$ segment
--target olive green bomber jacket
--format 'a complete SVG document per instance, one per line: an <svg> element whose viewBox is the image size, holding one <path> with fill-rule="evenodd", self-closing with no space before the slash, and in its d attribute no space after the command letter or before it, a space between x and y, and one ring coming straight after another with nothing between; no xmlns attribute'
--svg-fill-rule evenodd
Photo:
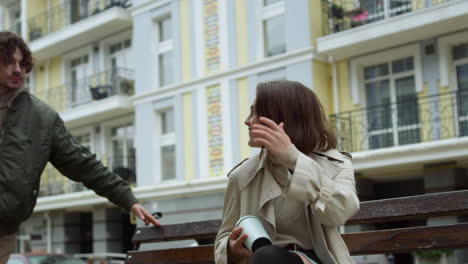
<svg viewBox="0 0 468 264"><path fill-rule="evenodd" d="M129 211L131 206L137 202L129 186L117 175L112 173L85 148L80 146L68 131L58 113L34 96L27 92L21 92L14 100L3 121L3 126L0 132L0 236L17 232L20 223L29 218L33 211L38 197L40 182L40 177L47 163L51 162L62 174L74 181L82 182L86 187L95 191L98 195L106 197L115 204Z"/></svg>

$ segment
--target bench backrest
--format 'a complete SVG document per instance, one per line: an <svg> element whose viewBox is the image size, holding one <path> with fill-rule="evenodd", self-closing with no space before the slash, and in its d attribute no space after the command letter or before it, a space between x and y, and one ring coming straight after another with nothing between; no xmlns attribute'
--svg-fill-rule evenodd
<svg viewBox="0 0 468 264"><path fill-rule="evenodd" d="M352 255L407 252L438 249L468 247L468 222L448 225L436 226L427 226L379 230L346 234L342 235ZM415 196L381 200L361 202L361 207L359 212L346 223L350 224L378 223L417 219L424 219L431 217L468 214L468 190L430 194ZM141 227L137 229L133 237L133 242L137 248L141 243L145 243L193 239L200 241L213 240L221 224L221 219L170 225L165 225L161 227ZM129 251L127 261L137 264L144 263L213 263L213 245L202 245L201 246L147 251Z"/></svg>

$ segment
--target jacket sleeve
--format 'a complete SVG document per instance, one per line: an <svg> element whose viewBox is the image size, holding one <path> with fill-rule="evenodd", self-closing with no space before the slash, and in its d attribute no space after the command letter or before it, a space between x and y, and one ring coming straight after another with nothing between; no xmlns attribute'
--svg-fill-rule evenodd
<svg viewBox="0 0 468 264"><path fill-rule="evenodd" d="M51 138L51 154L49 160L63 175L74 181L82 182L88 188L93 190L98 195L108 198L111 202L128 211L137 201L132 192L130 186L121 179L117 174L113 173L100 162L96 159L96 155L92 154L85 148L79 145L66 128L61 118L57 115L53 128Z"/></svg>
<svg viewBox="0 0 468 264"><path fill-rule="evenodd" d="M285 191L285 195L310 204L314 214L318 217L322 225L333 226L341 226L359 210L359 201L356 192L355 185L354 172L352 168L351 161L348 157L344 157L344 161L341 165L335 164L331 164L331 161L327 161L328 166L322 168L316 161L302 153L298 154L293 174L290 177L287 187ZM325 170L331 170L326 173Z"/></svg>
<svg viewBox="0 0 468 264"><path fill-rule="evenodd" d="M228 239L230 233L235 227L236 222L240 217L239 197L239 193L237 185L234 178L230 176L224 199L224 203L222 224L217 234L215 241L215 264L228 264L227 253Z"/></svg>

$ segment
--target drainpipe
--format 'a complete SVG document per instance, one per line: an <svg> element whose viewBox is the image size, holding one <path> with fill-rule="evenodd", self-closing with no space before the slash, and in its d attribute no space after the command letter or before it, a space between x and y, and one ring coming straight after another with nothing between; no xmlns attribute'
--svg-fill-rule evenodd
<svg viewBox="0 0 468 264"><path fill-rule="evenodd" d="M46 98L46 102L50 103L51 101L49 97L50 93L50 82L49 75L50 59L48 59L45 64L44 66L45 70L44 69L45 79Z"/></svg>
<svg viewBox="0 0 468 264"><path fill-rule="evenodd" d="M52 228L51 219L49 213L50 212L45 212L44 215L44 217L46 221L46 239L47 251L48 253L52 253Z"/></svg>
<svg viewBox="0 0 468 264"><path fill-rule="evenodd" d="M29 38L27 35L28 26L27 23L28 23L27 18L27 9L26 0L21 0L20 5L20 12L21 30L21 37L25 40L29 40Z"/></svg>
<svg viewBox="0 0 468 264"><path fill-rule="evenodd" d="M336 63L333 58L332 56L328 56L328 60L332 65L332 79L333 95L334 111L335 115L339 114L340 109L339 104L339 95L338 91L337 68ZM336 125L337 143L339 147L341 145L340 126L338 116L336 116L335 124Z"/></svg>

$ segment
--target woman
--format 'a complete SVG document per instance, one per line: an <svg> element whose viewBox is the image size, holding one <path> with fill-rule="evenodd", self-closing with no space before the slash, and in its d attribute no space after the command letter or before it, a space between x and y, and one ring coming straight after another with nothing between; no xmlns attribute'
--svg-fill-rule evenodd
<svg viewBox="0 0 468 264"><path fill-rule="evenodd" d="M222 225L217 235L215 245L215 260L217 264L236 263L272 264L279 263L293 264L298 263L312 263L337 264L354 263L345 244L337 230L343 224L358 211L359 207L350 155L336 151L336 138L328 126L323 109L316 95L309 89L298 82L286 81L277 81L258 84L255 102L245 123L249 130L249 146L262 149L260 154L242 163L230 172L228 186L226 190ZM248 236L241 233L241 227L235 228L236 220L245 215L253 215L259 218L273 242L273 246L265 246L252 253L241 244Z"/></svg>

